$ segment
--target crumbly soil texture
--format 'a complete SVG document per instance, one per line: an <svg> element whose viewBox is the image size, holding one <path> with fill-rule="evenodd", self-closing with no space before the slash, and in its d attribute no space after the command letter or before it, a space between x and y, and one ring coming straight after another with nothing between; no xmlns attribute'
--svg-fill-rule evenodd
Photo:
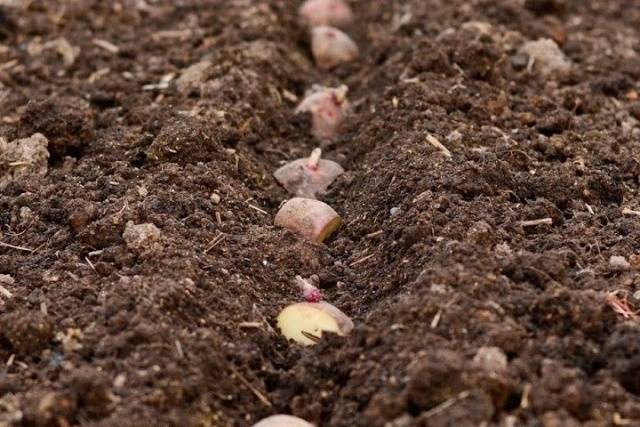
<svg viewBox="0 0 640 427"><path fill-rule="evenodd" d="M40 133L48 140L46 172L3 177L0 199L0 426L248 426L273 413L293 414L320 426L640 426L640 277L640 124L640 4L635 0L352 0L356 21L347 31L360 47L360 59L327 72L314 67L307 31L296 18L299 0L203 0L1 0L0 5L0 135L7 143ZM285 162L306 156L318 145L346 170L322 199L342 215L343 227L323 244L310 243L272 224L280 204L289 197L271 175ZM316 275L325 298L352 317L356 327L346 338L327 334L316 346L302 347L283 339L274 320L283 306L301 300L292 278ZM312 85L347 86L354 113L337 139L319 144L310 134L310 116L292 112ZM571 67L552 74L519 50L525 42L553 39ZM1 171L22 166L13 159L0 158Z"/></svg>

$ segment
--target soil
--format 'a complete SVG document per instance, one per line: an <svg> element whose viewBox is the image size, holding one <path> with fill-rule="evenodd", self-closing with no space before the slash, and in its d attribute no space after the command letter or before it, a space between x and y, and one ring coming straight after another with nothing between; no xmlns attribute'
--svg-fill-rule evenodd
<svg viewBox="0 0 640 427"><path fill-rule="evenodd" d="M313 65L306 32L296 18L297 0L203 0L36 0L0 2L0 135L8 141L41 133L49 139L49 173L10 181L0 192L0 272L5 293L0 293L0 426L248 426L271 413L291 413L321 426L589 426L640 425L640 325L633 309L640 306L640 218L632 212L640 207L640 55L640 8L637 0L388 0L352 1L357 23L348 30L360 47L360 60L323 73ZM309 117L292 113L307 88L315 84L348 85L355 112L339 139L323 145L325 155L348 170L323 199L343 216L345 226L324 245L309 243L272 225L276 211L287 195L271 175L284 162L308 155L318 144L309 134ZM316 274L326 298L351 316L357 326L348 337L328 336L308 349L286 341L275 328L275 315L287 304L300 299L292 278ZM523 42L543 38L554 39L573 65L568 73L543 76L517 52ZM161 235L153 244L128 247L122 235L128 222L155 224ZM427 141L430 134L452 152L449 158ZM496 358L476 357L477 352L507 356L506 366ZM624 256L627 262L611 262L611 256Z"/></svg>

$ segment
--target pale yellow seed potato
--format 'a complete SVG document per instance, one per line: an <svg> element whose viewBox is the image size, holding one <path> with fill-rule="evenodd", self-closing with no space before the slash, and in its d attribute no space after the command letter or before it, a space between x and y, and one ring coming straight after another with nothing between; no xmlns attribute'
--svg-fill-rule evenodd
<svg viewBox="0 0 640 427"><path fill-rule="evenodd" d="M292 340L299 344L306 345L312 345L317 343L321 339L323 332L329 332L344 336L348 334L354 327L352 320L338 308L328 303L323 301L315 303L303 302L290 305L283 309L277 317L277 323L281 332L287 339Z"/></svg>

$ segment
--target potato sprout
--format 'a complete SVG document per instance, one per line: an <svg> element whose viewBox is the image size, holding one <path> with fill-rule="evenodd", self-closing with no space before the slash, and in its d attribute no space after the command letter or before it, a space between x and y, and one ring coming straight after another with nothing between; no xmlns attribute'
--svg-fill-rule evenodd
<svg viewBox="0 0 640 427"><path fill-rule="evenodd" d="M302 297L308 302L318 302L322 300L322 294L320 290L316 286L312 284L310 280L305 279L298 275L295 278L295 282L296 286L300 289Z"/></svg>

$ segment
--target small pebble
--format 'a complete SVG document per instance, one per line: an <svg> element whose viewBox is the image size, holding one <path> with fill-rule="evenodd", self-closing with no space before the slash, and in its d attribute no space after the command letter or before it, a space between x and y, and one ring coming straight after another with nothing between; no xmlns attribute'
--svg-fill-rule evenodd
<svg viewBox="0 0 640 427"><path fill-rule="evenodd" d="M206 80L207 74L213 65L211 61L207 60L203 60L188 67L181 72L181 76L175 82L178 91L185 94L194 89L197 89Z"/></svg>
<svg viewBox="0 0 640 427"><path fill-rule="evenodd" d="M126 243L129 249L139 250L147 248L153 245L156 241L160 239L161 231L153 224L149 223L139 224L135 224L130 220L126 225L125 230L122 236Z"/></svg>
<svg viewBox="0 0 640 427"><path fill-rule="evenodd" d="M611 256L609 262L610 268L614 271L626 271L630 269L631 267L630 263L627 260L624 256Z"/></svg>
<svg viewBox="0 0 640 427"><path fill-rule="evenodd" d="M210 197L211 201L215 204L219 204L221 200L221 196L216 193L212 193Z"/></svg>
<svg viewBox="0 0 640 427"><path fill-rule="evenodd" d="M401 213L401 209L398 207L394 207L390 209L390 214L392 217L396 216Z"/></svg>
<svg viewBox="0 0 640 427"><path fill-rule="evenodd" d="M463 136L460 131L456 130L455 130L451 132L446 136L446 141L449 143L454 143L456 144L461 142L463 137Z"/></svg>
<svg viewBox="0 0 640 427"><path fill-rule="evenodd" d="M446 294L447 292L447 288L445 285L439 284L432 284L430 287L430 291L434 293L442 294Z"/></svg>
<svg viewBox="0 0 640 427"><path fill-rule="evenodd" d="M495 31L490 23L482 21L469 21L461 24L461 29L473 33L477 34L479 36L491 36Z"/></svg>
<svg viewBox="0 0 640 427"><path fill-rule="evenodd" d="M0 274L0 284L2 284L11 285L15 283L15 281L11 275L5 274Z"/></svg>
<svg viewBox="0 0 640 427"><path fill-rule="evenodd" d="M514 69L519 70L525 69L527 67L529 59L527 55L523 53L516 53L510 57L510 62Z"/></svg>
<svg viewBox="0 0 640 427"><path fill-rule="evenodd" d="M480 347L478 350L472 362L475 367L479 368L491 373L504 373L508 368L508 360L503 350L497 347Z"/></svg>
<svg viewBox="0 0 640 427"><path fill-rule="evenodd" d="M36 133L30 137L9 142L0 136L0 157L3 161L0 164L0 185L3 185L12 180L37 175L42 176L46 175L48 168L49 153L48 148L49 143L46 137L40 133Z"/></svg>

